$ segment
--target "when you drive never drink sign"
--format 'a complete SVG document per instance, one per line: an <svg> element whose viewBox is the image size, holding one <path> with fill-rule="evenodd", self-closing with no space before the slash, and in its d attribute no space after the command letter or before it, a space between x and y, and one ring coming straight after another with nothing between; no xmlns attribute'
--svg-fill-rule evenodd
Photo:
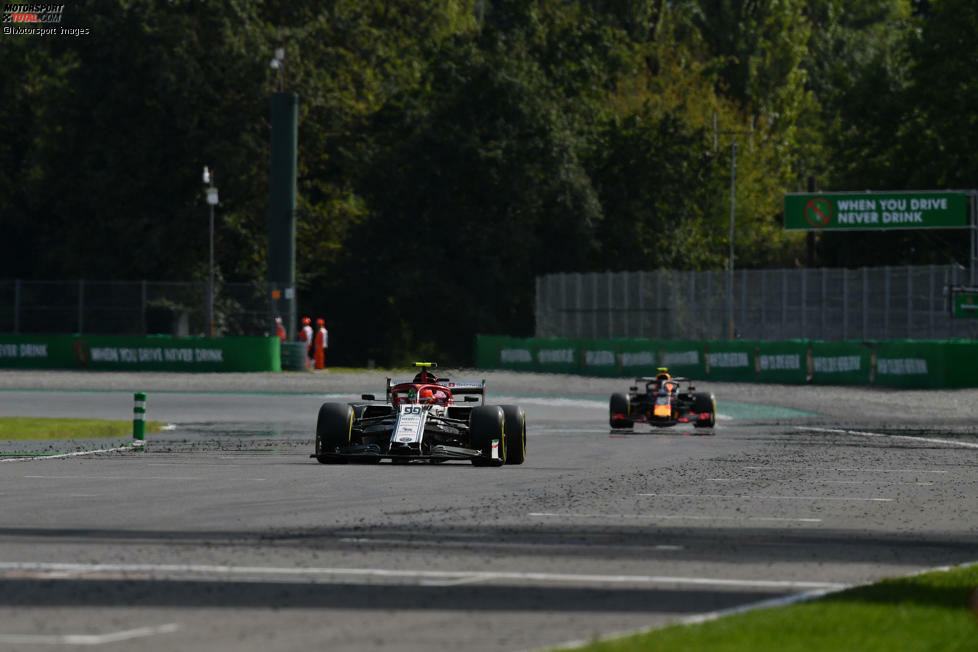
<svg viewBox="0 0 978 652"><path fill-rule="evenodd" d="M825 230L886 230L898 228L928 229L935 228L962 228L968 226L968 196L965 192L942 191L930 191L906 192L829 193L800 193L786 194L784 201L784 230L820 231Z"/></svg>

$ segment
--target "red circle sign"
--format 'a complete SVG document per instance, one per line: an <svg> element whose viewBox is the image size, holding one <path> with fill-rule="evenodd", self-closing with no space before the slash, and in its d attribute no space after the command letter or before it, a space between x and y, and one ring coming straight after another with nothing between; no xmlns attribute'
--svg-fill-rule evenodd
<svg viewBox="0 0 978 652"><path fill-rule="evenodd" d="M828 200L819 197L811 200L806 204L804 212L806 221L814 227L824 227L831 221L834 211L832 204Z"/></svg>

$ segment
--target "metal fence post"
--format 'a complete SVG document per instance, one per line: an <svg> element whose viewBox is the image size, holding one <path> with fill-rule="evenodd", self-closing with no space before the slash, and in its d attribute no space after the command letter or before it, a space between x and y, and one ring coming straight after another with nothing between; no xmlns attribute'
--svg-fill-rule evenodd
<svg viewBox="0 0 978 652"><path fill-rule="evenodd" d="M883 326L884 339L889 339L889 327L890 317L889 313L890 309L890 302L891 268L885 265L884 270L884 328Z"/></svg>
<svg viewBox="0 0 978 652"><path fill-rule="evenodd" d="M598 288L598 278L597 274L592 274L591 293L591 316L592 314L590 337L596 338L598 330L598 308L597 304Z"/></svg>
<svg viewBox="0 0 978 652"><path fill-rule="evenodd" d="M608 294L607 298L608 316L608 338L614 337L614 331L613 318L614 314L613 299L613 273L606 270L605 275L607 279L607 288Z"/></svg>
<svg viewBox="0 0 978 652"><path fill-rule="evenodd" d="M567 281L569 275L565 273L560 274L561 296L560 307L561 305L561 328L560 333L556 334L551 333L550 335L558 335L564 337L568 337L568 327L567 320L570 305L568 300Z"/></svg>
<svg viewBox="0 0 978 652"><path fill-rule="evenodd" d="M820 315L820 338L826 338L826 314L828 309L827 290L828 285L827 282L827 268L823 267L821 269L821 280L820 303L819 311Z"/></svg>
<svg viewBox="0 0 978 652"><path fill-rule="evenodd" d="M862 339L868 339L868 312L869 308L868 303L869 292L868 291L868 268L863 267L862 270Z"/></svg>
<svg viewBox="0 0 978 652"><path fill-rule="evenodd" d="M19 333L20 329L20 315L21 293L21 279L16 279L14 287L14 333Z"/></svg>
<svg viewBox="0 0 978 652"><path fill-rule="evenodd" d="M843 280L842 284L843 290L843 320L842 339L844 340L848 339L849 306L848 305L848 272L847 268L842 268Z"/></svg>
<svg viewBox="0 0 978 652"><path fill-rule="evenodd" d="M145 279L141 281L141 306L140 310L141 320L141 329L144 336L147 334L146 307L147 307L147 282Z"/></svg>
<svg viewBox="0 0 978 652"><path fill-rule="evenodd" d="M662 304L663 291L662 289L664 272L660 270L655 271L656 292L655 297L656 325L656 337L663 338L663 316L664 312Z"/></svg>
<svg viewBox="0 0 978 652"><path fill-rule="evenodd" d="M907 282L907 337L909 338L914 337L912 328L913 296L913 290L912 269L910 266L906 266Z"/></svg>
<svg viewBox="0 0 978 652"><path fill-rule="evenodd" d="M581 337L583 328L582 319L582 308L583 276L578 272L575 279L576 295L575 301L576 311L576 322L575 337Z"/></svg>
<svg viewBox="0 0 978 652"><path fill-rule="evenodd" d="M807 285L808 268L804 268L800 270L801 290L801 298L800 302L801 316L801 337L806 338L808 335L808 308Z"/></svg>
<svg viewBox="0 0 978 652"><path fill-rule="evenodd" d="M79 279L78 284L78 324L77 331L79 335L83 333L84 292L84 280Z"/></svg>
<svg viewBox="0 0 978 652"><path fill-rule="evenodd" d="M767 327L766 311L767 297L767 288L768 270L760 270L761 278L761 292L760 315L760 319L762 327L762 333L766 335Z"/></svg>
<svg viewBox="0 0 978 652"><path fill-rule="evenodd" d="M782 290L781 303L781 324L779 336L780 339L785 339L785 335L787 328L788 298L788 271L785 269L781 269L781 286Z"/></svg>
<svg viewBox="0 0 978 652"><path fill-rule="evenodd" d="M928 308L928 335L933 340L934 336L935 292L935 265L931 264L929 267L929 285Z"/></svg>

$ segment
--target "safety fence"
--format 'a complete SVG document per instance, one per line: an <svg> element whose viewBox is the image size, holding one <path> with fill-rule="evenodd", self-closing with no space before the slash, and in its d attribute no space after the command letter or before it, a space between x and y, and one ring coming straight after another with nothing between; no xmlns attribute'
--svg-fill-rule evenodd
<svg viewBox="0 0 978 652"><path fill-rule="evenodd" d="M668 367L671 373L697 379L739 382L766 382L792 384L861 385L869 384L909 388L945 388L978 387L978 342L967 340L903 340L834 342L801 339L778 341L692 341L619 338L603 339L556 338L516 338L480 334L477 338L477 366L481 369L500 369L620 377L653 375L659 366Z"/></svg>
<svg viewBox="0 0 978 652"><path fill-rule="evenodd" d="M76 369L116 371L243 372L282 371L280 341L277 337L250 336L210 338L157 335L145 337L62 335L0 335L0 368L35 369Z"/></svg>
<svg viewBox="0 0 978 652"><path fill-rule="evenodd" d="M736 270L732 277L721 271L659 271L552 274L536 278L535 336L540 337L640 337L665 340L715 340L736 338L765 341L801 338L831 341L908 338L921 339L978 338L978 319L952 319L949 288L967 283L968 270L958 266L931 265L850 269L808 269Z"/></svg>
<svg viewBox="0 0 978 652"><path fill-rule="evenodd" d="M15 280L0 280L0 333L26 334L71 332L80 334L131 335L165 334L183 336L207 333L207 282L94 281L84 280L52 281ZM216 283L214 290L214 335L262 335L269 332L274 310L272 294L264 283Z"/></svg>

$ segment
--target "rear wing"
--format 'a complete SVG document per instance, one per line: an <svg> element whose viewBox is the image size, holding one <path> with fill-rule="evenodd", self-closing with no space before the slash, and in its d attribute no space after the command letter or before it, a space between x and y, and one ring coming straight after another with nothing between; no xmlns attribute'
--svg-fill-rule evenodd
<svg viewBox="0 0 978 652"><path fill-rule="evenodd" d="M486 382L484 379L480 381L451 381L446 378L436 378L434 382L424 384L430 384L439 385L448 389L455 395L481 395L483 399L481 403L485 404ZM417 384L413 379L393 379L388 377L386 380L386 398L390 402L392 387L402 384Z"/></svg>

